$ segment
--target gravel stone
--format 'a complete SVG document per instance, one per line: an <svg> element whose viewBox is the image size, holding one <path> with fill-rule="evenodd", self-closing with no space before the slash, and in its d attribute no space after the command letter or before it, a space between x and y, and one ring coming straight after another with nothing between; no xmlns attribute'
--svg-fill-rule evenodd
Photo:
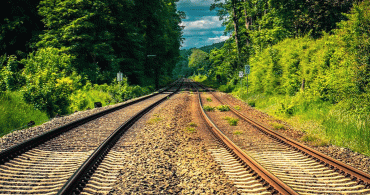
<svg viewBox="0 0 370 195"><path fill-rule="evenodd" d="M129 154L127 160L122 162L125 168L120 171L120 175L116 184L110 193L111 195L126 194L237 194L236 189L227 178L208 151L202 138L198 132L194 133L186 132L185 128L192 120L191 99L189 93L182 93L174 96L168 101L165 102L151 112L149 121L140 129L135 127L135 132L131 131L127 132L126 139L122 141L121 146L127 141L130 147L118 147Z"/></svg>

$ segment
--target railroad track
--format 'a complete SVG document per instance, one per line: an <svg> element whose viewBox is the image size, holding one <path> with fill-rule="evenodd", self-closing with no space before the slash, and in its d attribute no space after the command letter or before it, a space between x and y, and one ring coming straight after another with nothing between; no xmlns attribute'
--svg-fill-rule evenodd
<svg viewBox="0 0 370 195"><path fill-rule="evenodd" d="M126 154L114 151L110 152L111 149L123 134L130 127L146 113L156 106L170 97L180 89L182 82L177 82L167 90L144 97L132 102L93 115L66 125L7 149L0 153L0 194L80 194L86 186L86 190L82 194L87 194L104 193L109 192L110 187L114 182L120 168L120 161L124 159Z"/></svg>
<svg viewBox="0 0 370 195"><path fill-rule="evenodd" d="M200 86L203 90L211 92L206 94L198 93L199 103L204 118L208 123L213 135L215 136L222 147L214 148L210 150L225 172L238 188L241 193L252 193L267 194L271 193L290 194L370 194L370 175L331 158L310 148L278 134L258 123L248 118L230 106L231 111L227 115L241 119L237 127L231 127L226 124L218 112L205 112L202 107L207 98L213 97L213 104L222 105L226 105L222 100L215 95L212 91ZM246 136L242 139L238 136L234 135L232 131L242 128ZM247 187L252 185L256 187L252 189L247 189Z"/></svg>

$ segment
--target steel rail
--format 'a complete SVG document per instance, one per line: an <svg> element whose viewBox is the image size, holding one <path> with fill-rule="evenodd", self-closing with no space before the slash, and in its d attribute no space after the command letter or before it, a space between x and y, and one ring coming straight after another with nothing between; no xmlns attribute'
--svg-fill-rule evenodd
<svg viewBox="0 0 370 195"><path fill-rule="evenodd" d="M49 140L50 140L74 128L82 125L88 122L110 113L145 100L162 93L178 83L179 83L179 79L164 89L163 88L158 91L153 93L136 99L130 102L128 102L119 106L102 111L83 118L77 120L51 130L40 135L25 141L21 143L4 150L0 152L0 165L4 164L19 155L25 153L25 152L42 144Z"/></svg>
<svg viewBox="0 0 370 195"><path fill-rule="evenodd" d="M137 121L143 116L155 107L173 95L178 92L182 85L182 83L178 87L176 91L168 95L156 102L152 104L132 117L119 127L99 146L80 167L70 178L61 189L58 193L58 195L64 195L79 194L83 189L86 185L88 181L101 163L110 150L117 142L126 131Z"/></svg>
<svg viewBox="0 0 370 195"><path fill-rule="evenodd" d="M312 158L318 162L327 166L339 173L340 173L365 186L369 189L370 187L370 175L364 172L344 163L334 159L322 153L300 143L292 139L287 138L257 122L244 115L229 105L230 110L237 115L242 119L246 121L258 129L265 134L275 139L281 143L283 143L291 147L307 156ZM211 90L210 93L222 104L226 104L222 100L217 97ZM200 84L196 83L201 87L206 88Z"/></svg>
<svg viewBox="0 0 370 195"><path fill-rule="evenodd" d="M244 152L229 139L222 132L214 123L209 117L206 113L203 108L203 104L201 100L200 93L197 88L199 105L203 118L207 121L208 125L211 130L212 134L226 147L229 152L233 153L235 157L237 157L246 165L258 175L257 178L259 177L263 180L265 184L270 185L273 189L269 188L275 193L296 195L299 193L296 192L283 182L271 173L265 169L253 159Z"/></svg>

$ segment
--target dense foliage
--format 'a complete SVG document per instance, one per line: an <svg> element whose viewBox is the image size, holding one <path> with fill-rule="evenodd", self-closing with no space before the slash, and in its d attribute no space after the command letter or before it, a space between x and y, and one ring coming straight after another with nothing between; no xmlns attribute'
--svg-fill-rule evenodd
<svg viewBox="0 0 370 195"><path fill-rule="evenodd" d="M179 25L185 13L178 12L175 3L179 0L154 0L150 1L136 0L29 0L6 1L1 7L2 13L12 13L0 20L0 96L6 101L12 102L13 94L21 95L22 104L30 104L33 108L47 114L49 118L58 115L64 115L79 110L93 108L93 101L101 101L103 105L116 103L148 93L171 81L173 71L180 55L179 51L182 33ZM123 81L117 82L115 78L119 71L125 75Z"/></svg>
<svg viewBox="0 0 370 195"><path fill-rule="evenodd" d="M146 84L155 83L158 88L161 77L170 76L173 66L179 54L180 41L181 37L181 30L178 24L181 22L180 16L176 10L176 6L173 0L156 0L148 2L140 0L132 1L122 0L110 1L106 0L90 1L81 1L41 0L39 11L47 28L41 36L41 40L37 44L38 47L48 47L65 48L68 52L76 57L73 63L76 70L79 74L86 75L88 79L94 83L105 83L110 82L117 72L122 70L132 84ZM146 55L157 55L152 59L148 59Z"/></svg>
<svg viewBox="0 0 370 195"><path fill-rule="evenodd" d="M25 57L27 53L31 51L33 46L38 39L38 35L44 30L44 25L41 20L42 18L38 13L38 9L37 7L40 1L40 0L10 0L8 1L3 1L0 7L0 13L3 13L5 15L0 20L0 55L8 54L9 55L17 55L17 57Z"/></svg>
<svg viewBox="0 0 370 195"><path fill-rule="evenodd" d="M196 52L200 52L202 51L209 54L213 49L221 49L225 42L223 41L224 42L215 43L211 45L204 46L197 49L197 48L184 49L180 50L180 56L179 60L176 65L175 69L173 71L173 77L176 78L187 77L197 72L197 68L191 68L187 65L189 65L189 58L192 54L194 49L198 51ZM204 70L201 72L207 74L208 70L208 67L204 68L200 67L199 68ZM192 59L195 60L199 60L197 59Z"/></svg>

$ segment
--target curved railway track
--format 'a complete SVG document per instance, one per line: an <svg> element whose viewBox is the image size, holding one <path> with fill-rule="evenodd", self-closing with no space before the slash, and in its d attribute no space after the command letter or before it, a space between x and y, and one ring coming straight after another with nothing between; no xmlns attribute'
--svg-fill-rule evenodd
<svg viewBox="0 0 370 195"><path fill-rule="evenodd" d="M212 132L223 147L223 148L210 149L216 159L241 193L263 193L267 194L271 193L290 194L370 194L370 175L329 157L295 141L284 137L278 134L258 123L248 118L230 106L231 111L228 115L241 119L238 126L244 130L247 138L241 140L231 132L219 114L211 112L205 112L202 107L206 98L201 96L212 97L217 100L213 104L222 105L227 105L208 89L201 86L206 91L211 92L207 94L198 93L199 103L203 116L208 123ZM245 190L245 185L254 185L257 187L252 190Z"/></svg>
<svg viewBox="0 0 370 195"><path fill-rule="evenodd" d="M156 106L170 97L180 89L182 82L177 82L172 87L167 90L144 97L137 100L93 115L66 125L7 149L0 153L0 194L79 194L86 185L88 191L83 193L93 193L110 190L105 186L94 187L95 184L103 182L107 185L114 182L114 178L119 168L119 160L124 159L125 155L121 153L109 152L110 150L125 131L129 128L146 113Z"/></svg>

